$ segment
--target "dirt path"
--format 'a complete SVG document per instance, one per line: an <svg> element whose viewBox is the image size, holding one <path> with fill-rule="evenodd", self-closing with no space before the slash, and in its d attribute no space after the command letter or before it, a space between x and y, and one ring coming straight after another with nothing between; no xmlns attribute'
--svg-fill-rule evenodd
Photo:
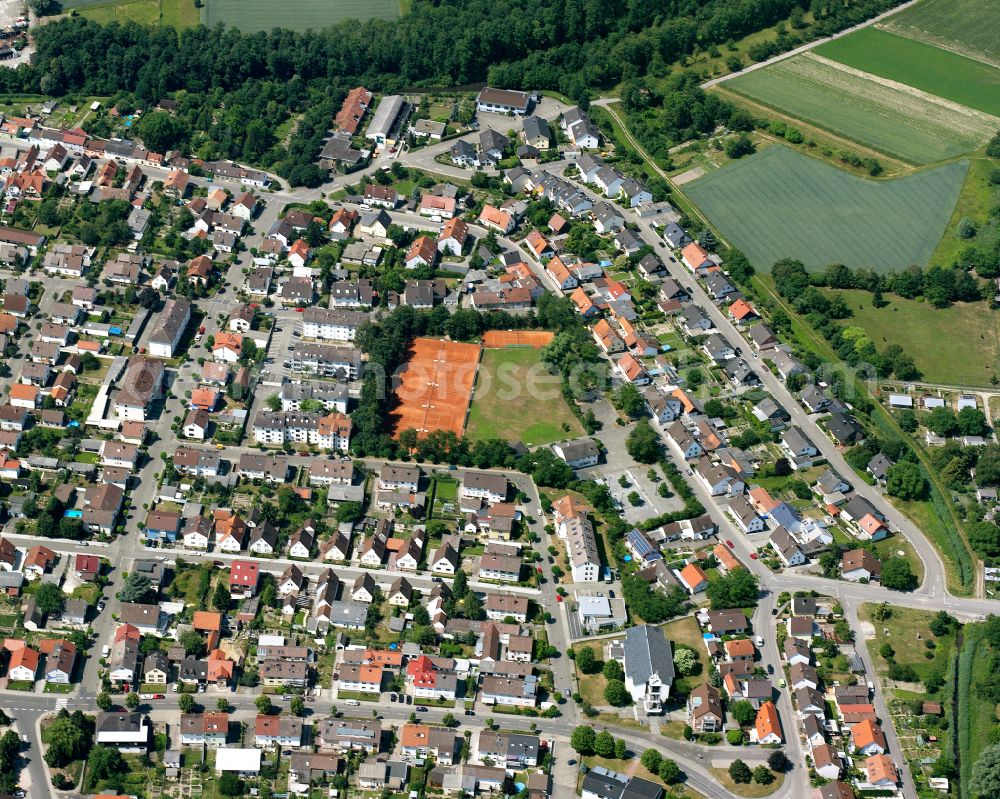
<svg viewBox="0 0 1000 799"><path fill-rule="evenodd" d="M813 49L826 42L846 36L856 31L872 25L915 4L919 0L910 0L877 16L827 37L810 42L792 50L777 55L765 61L754 64L738 72L734 72L705 82L701 85L703 89L712 87L739 75L743 75Z"/></svg>

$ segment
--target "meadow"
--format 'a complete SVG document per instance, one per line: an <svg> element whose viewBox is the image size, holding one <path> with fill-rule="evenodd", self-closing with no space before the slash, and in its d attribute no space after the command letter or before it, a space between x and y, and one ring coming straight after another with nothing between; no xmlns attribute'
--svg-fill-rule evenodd
<svg viewBox="0 0 1000 799"><path fill-rule="evenodd" d="M541 350L527 347L514 347L501 349L484 349L482 356L465 435L472 440L501 439L507 441L519 441L528 446L538 446L583 435L582 427L562 397L559 378L550 375L541 360Z"/></svg>
<svg viewBox="0 0 1000 799"><path fill-rule="evenodd" d="M995 123L978 112L957 110L953 105L939 102L932 98L882 84L826 59L807 53L727 81L725 87L787 114L911 163L924 164L958 156L976 149L997 131Z"/></svg>
<svg viewBox="0 0 1000 799"><path fill-rule="evenodd" d="M995 116L1000 115L1000 67L992 66L918 40L912 39L872 27L868 27L820 46L813 50L816 54L881 77L907 85L928 93Z"/></svg>
<svg viewBox="0 0 1000 799"><path fill-rule="evenodd" d="M269 0L205 0L205 10L202 21L210 26L220 23L248 32L267 31L278 26L298 31L324 28L347 19L365 20L375 18L390 20L400 17L400 0L300 0L294 4L294 12L290 14L287 5Z"/></svg>
<svg viewBox="0 0 1000 799"><path fill-rule="evenodd" d="M685 192L730 242L744 251L755 267L766 272L775 261L785 257L800 259L809 269L821 269L833 262L853 267L869 266L881 272L916 265L926 266L947 224L968 169L968 161L958 161L901 178L877 181L856 177L819 160L776 145L739 161L686 185Z"/></svg>
<svg viewBox="0 0 1000 799"><path fill-rule="evenodd" d="M82 16L102 24L113 22L133 22L143 25L182 28L197 26L200 22L201 12L194 4L194 0L64 0L61 4L64 11L76 11Z"/></svg>
<svg viewBox="0 0 1000 799"><path fill-rule="evenodd" d="M907 37L920 40L973 58L989 61L1000 67L1000 0L924 0L882 21L878 26Z"/></svg>
<svg viewBox="0 0 1000 799"><path fill-rule="evenodd" d="M1000 320L985 302L973 303L959 303L947 308L937 309L925 302L905 299L891 294L884 294L887 305L879 310L873 307L871 293L856 290L833 291L828 294L840 293L854 314L845 324L860 326L879 347L889 342L899 344L910 354L928 382L955 385L989 386L992 374L1000 375ZM943 341L953 342L953 346L940 346Z"/></svg>

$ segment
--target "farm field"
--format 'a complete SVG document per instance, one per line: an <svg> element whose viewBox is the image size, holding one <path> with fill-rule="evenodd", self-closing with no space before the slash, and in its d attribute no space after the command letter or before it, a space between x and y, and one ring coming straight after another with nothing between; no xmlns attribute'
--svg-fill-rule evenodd
<svg viewBox="0 0 1000 799"><path fill-rule="evenodd" d="M899 344L910 354L928 382L962 385L989 386L992 374L1000 375L1000 320L985 302L958 304L942 309L935 309L927 303L904 299L891 294L883 295L888 305L880 309L872 308L871 293L855 290L838 291L842 294L854 315L844 323L862 327L872 340L882 346L886 342ZM940 347L942 341L965 342L966 346Z"/></svg>
<svg viewBox="0 0 1000 799"><path fill-rule="evenodd" d="M208 27L220 23L237 28L245 32L267 31L278 26L300 31L327 27L347 19L367 20L375 18L391 20L400 17L400 0L301 0L295 4L294 14L289 14L286 6L273 0L205 0L205 10L201 19Z"/></svg>
<svg viewBox="0 0 1000 799"><path fill-rule="evenodd" d="M102 24L114 21L121 23L129 21L144 25L182 28L198 26L200 19L200 10L195 7L193 0L66 0L60 4L65 11L75 10L82 16Z"/></svg>
<svg viewBox="0 0 1000 799"><path fill-rule="evenodd" d="M543 445L583 435L582 427L562 397L559 377L551 376L541 361L541 350L526 347L499 349L484 349L466 430L467 437L475 441L496 438L508 441L519 441L529 446Z"/></svg>
<svg viewBox="0 0 1000 799"><path fill-rule="evenodd" d="M883 272L915 265L926 266L950 217L968 169L968 161L958 161L898 179L875 181L851 175L823 162L779 145L745 158L685 186L685 192L731 242L744 251L755 267L766 272L775 261L787 257L799 259L811 270L839 262L852 267L868 266Z"/></svg>
<svg viewBox="0 0 1000 799"><path fill-rule="evenodd" d="M1000 115L1000 67L995 67L926 43L872 27L868 27L820 46L813 50L816 54L881 77L902 83L920 90L993 115Z"/></svg>
<svg viewBox="0 0 1000 799"><path fill-rule="evenodd" d="M905 36L920 40L970 57L990 61L1000 67L1000 0L925 0L884 20L877 26Z"/></svg>
<svg viewBox="0 0 1000 799"><path fill-rule="evenodd" d="M849 68L808 53L732 79L725 84L728 90L744 95L787 114L911 163L924 164L954 157L975 150L996 132L996 122L978 112L958 109L953 105L918 93L886 86Z"/></svg>

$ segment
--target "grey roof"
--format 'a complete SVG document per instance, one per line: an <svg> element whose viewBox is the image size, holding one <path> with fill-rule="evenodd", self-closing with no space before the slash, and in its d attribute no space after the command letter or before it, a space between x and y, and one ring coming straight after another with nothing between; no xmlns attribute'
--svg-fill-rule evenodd
<svg viewBox="0 0 1000 799"><path fill-rule="evenodd" d="M595 795L600 799L620 799L628 781L627 776L609 770L601 766L596 766L588 771L584 777L581 789L582 793Z"/></svg>
<svg viewBox="0 0 1000 799"><path fill-rule="evenodd" d="M544 119L533 115L525 118L523 124L523 128L526 139L533 139L539 137L544 137L551 142L551 131L547 121Z"/></svg>
<svg viewBox="0 0 1000 799"><path fill-rule="evenodd" d="M654 674L658 675L663 683L672 684L675 673L670 643L660 629L646 624L628 629L624 642L624 662L625 670L634 684L643 684Z"/></svg>

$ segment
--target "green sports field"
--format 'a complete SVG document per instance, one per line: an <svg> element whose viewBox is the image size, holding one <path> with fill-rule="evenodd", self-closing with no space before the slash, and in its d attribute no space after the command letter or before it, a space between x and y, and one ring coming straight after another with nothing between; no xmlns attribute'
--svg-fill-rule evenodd
<svg viewBox="0 0 1000 799"><path fill-rule="evenodd" d="M735 162L685 186L685 192L731 242L744 251L756 268L766 271L777 260L788 257L800 260L811 270L839 262L852 267L869 266L881 272L913 265L926 266L949 220L968 169L968 161L958 161L894 180L875 181L853 176L826 163L779 145Z"/></svg>
<svg viewBox="0 0 1000 799"><path fill-rule="evenodd" d="M240 29L245 32L266 31L278 26L300 31L308 29L320 29L348 19L368 20L373 18L394 19L400 17L400 0L301 0L288 4L271 0L205 0L205 10L202 18L204 23L210 26L220 23Z"/></svg>
<svg viewBox="0 0 1000 799"><path fill-rule="evenodd" d="M879 23L880 27L908 37L921 40L970 57L987 60L1000 66L1000 0L924 0Z"/></svg>
<svg viewBox="0 0 1000 799"><path fill-rule="evenodd" d="M902 83L928 93L995 116L1000 115L1000 68L922 42L872 27L868 27L820 46L813 51L819 55L878 76Z"/></svg>
<svg viewBox="0 0 1000 799"><path fill-rule="evenodd" d="M549 374L541 359L541 350L527 347L512 347L499 349L485 349L482 355L465 435L472 440L498 439L523 443L528 446L538 446L583 435L583 429L563 398L559 378Z"/></svg>
<svg viewBox="0 0 1000 799"><path fill-rule="evenodd" d="M978 148L997 131L995 122L976 111L962 112L929 98L887 86L829 60L807 53L737 77L725 83L726 88L760 102L786 114L915 164L931 163L964 154Z"/></svg>

